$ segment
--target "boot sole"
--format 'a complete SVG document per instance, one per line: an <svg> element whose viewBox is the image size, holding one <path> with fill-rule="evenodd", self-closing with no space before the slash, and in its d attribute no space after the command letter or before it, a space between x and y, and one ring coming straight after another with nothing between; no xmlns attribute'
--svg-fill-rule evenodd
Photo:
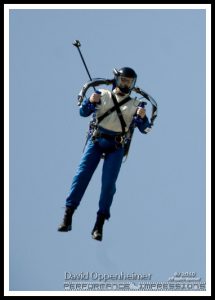
<svg viewBox="0 0 215 300"><path fill-rule="evenodd" d="M92 233L92 238L99 241L102 241L102 235L100 234Z"/></svg>
<svg viewBox="0 0 215 300"><path fill-rule="evenodd" d="M65 228L59 228L58 231L61 232L66 232L71 231L72 227L71 229L71 226L69 226Z"/></svg>

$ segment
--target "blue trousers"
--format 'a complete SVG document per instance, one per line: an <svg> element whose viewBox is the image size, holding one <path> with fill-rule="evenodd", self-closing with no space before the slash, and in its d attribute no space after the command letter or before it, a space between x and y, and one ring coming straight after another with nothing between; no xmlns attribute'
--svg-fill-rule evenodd
<svg viewBox="0 0 215 300"><path fill-rule="evenodd" d="M121 146L116 149L116 145L114 141L102 138L98 138L95 142L89 139L86 146L76 173L73 179L71 187L70 193L66 200L66 206L76 209L80 203L82 198L91 179L93 174L97 167L101 159L103 152L105 155L103 163L101 184L101 190L99 202L99 209L96 214L103 214L107 220L110 218L110 209L116 189L116 183L117 179L123 159L124 151L123 147Z"/></svg>

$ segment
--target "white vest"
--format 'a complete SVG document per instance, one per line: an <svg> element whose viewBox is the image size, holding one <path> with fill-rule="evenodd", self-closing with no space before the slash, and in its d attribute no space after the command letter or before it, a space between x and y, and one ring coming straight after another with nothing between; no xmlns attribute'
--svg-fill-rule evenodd
<svg viewBox="0 0 215 300"><path fill-rule="evenodd" d="M126 131L127 131L133 119L133 117L137 110L137 107L141 101L137 99L133 98L130 99L130 100L120 107L124 120L127 126L126 127ZM98 89L101 93L101 103L96 105L96 117L100 117L101 116L107 111L114 106L110 91L105 89ZM108 130L110 130L116 132L122 132L122 128L121 125L120 120L116 111L114 111L104 118L98 125ZM119 103L129 95L122 96L124 97L118 95L114 93L118 102Z"/></svg>

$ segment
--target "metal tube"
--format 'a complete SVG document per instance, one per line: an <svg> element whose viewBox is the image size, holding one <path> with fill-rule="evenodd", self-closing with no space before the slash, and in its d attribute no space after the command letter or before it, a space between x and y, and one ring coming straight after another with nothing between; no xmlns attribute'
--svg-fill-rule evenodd
<svg viewBox="0 0 215 300"><path fill-rule="evenodd" d="M91 76L88 69L82 54L80 50L80 48L81 44L79 40L75 40L73 43L73 44L78 50L81 58L86 70L90 80L92 80ZM95 92L96 92L96 91L95 87L93 87Z"/></svg>

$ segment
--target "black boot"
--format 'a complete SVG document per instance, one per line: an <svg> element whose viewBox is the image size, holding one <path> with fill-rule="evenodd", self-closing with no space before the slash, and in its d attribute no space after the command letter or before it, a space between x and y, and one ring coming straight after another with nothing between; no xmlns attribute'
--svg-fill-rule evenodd
<svg viewBox="0 0 215 300"><path fill-rule="evenodd" d="M66 207L63 221L58 228L58 231L63 232L67 232L71 230L72 228L72 216L74 212L74 209L70 207Z"/></svg>
<svg viewBox="0 0 215 300"><path fill-rule="evenodd" d="M92 234L92 238L98 240L98 241L102 241L103 225L104 225L105 217L104 215L100 214L98 214L97 217L97 219L91 234Z"/></svg>

